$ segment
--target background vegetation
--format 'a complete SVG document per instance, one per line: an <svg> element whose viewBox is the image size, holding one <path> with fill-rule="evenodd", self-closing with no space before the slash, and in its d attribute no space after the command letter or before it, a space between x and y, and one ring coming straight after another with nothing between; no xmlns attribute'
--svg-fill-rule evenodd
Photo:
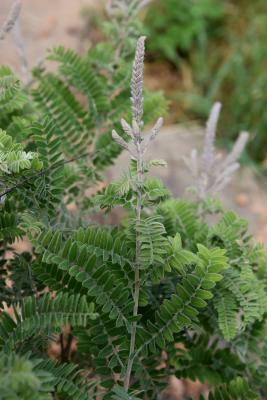
<svg viewBox="0 0 267 400"><path fill-rule="evenodd" d="M253 134L248 148L250 156L256 161L264 164L267 152L267 118L265 110L267 103L266 87L267 73L267 51L266 47L267 27L267 4L265 0L256 0L252 2L245 0L199 0L169 0L161 1L155 0L151 4L145 19L147 32L150 38L148 46L152 60L166 59L176 67L180 80L180 87L177 93L171 93L172 99L179 99L187 116L198 118L206 117L212 103L218 100L225 105L222 115L221 126L221 138L233 141L240 130L247 129Z"/></svg>

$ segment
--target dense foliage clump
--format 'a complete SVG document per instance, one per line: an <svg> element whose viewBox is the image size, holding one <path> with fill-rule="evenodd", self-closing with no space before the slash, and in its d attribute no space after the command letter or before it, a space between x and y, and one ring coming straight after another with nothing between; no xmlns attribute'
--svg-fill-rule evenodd
<svg viewBox="0 0 267 400"><path fill-rule="evenodd" d="M171 94L173 98L178 98L180 106L187 115L205 119L213 102L220 100L225 106L222 116L223 120L221 131L221 137L226 141L233 142L239 130L248 129L253 134L253 138L248 147L248 152L251 158L258 162L263 162L266 158L267 143L265 110L267 101L265 89L267 52L265 47L267 4L265 0L256 0L252 3L246 0L201 0L197 1L175 0L153 0L148 10L145 22L147 33L150 39L149 50L152 59L157 60L162 59L167 60L176 66L180 84L179 91Z"/></svg>

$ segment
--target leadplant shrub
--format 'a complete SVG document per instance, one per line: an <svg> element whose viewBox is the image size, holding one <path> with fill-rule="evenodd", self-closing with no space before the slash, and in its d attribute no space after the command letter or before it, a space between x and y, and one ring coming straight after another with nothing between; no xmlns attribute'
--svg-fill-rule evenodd
<svg viewBox="0 0 267 400"><path fill-rule="evenodd" d="M37 360L36 365L35 365L30 361L25 358L21 358L17 356L2 356L0 359L0 370L1 374L0 376L1 392L0 396L1 400L19 399L24 400L52 400L53 383L53 377L44 370L38 369L35 367L39 364Z"/></svg>
<svg viewBox="0 0 267 400"><path fill-rule="evenodd" d="M145 38L141 36L137 43L131 82L132 115L130 120L127 113L111 134L114 142L129 153L129 171L91 199L91 206L109 211L116 206L124 208L126 214L117 226L99 226L83 220L78 227L57 222L65 186L64 169L66 162L62 156L60 122L47 107L47 116L43 123L35 121L31 128L31 144L37 151L31 156L19 149L28 163L19 162L16 170L12 170L7 162L1 176L3 183L9 178L17 182L15 188L2 195L1 212L1 296L2 306L0 329L1 366L4 375L7 368L10 381L5 380L6 390L20 398L33 398L48 399L54 394L61 399L158 399L167 384L170 375L208 382L211 388L209 399L260 399L266 388L266 327L265 318L267 310L266 279L266 251L264 247L254 243L247 230L247 223L232 212L213 207L212 201L199 195L194 203L174 198L159 180L149 177L150 168L167 166L163 160L147 160L145 156L151 141L156 139L164 119L159 118L148 134L144 134L143 62ZM26 253L15 253L11 260L7 254L15 239L26 235L33 249ZM207 127L206 150L213 145L219 105L215 105ZM58 361L51 361L47 356L47 348L53 341L58 342ZM12 138L3 133L3 152L5 159L12 149ZM214 162L213 147L209 156L204 150L204 159ZM17 368L25 378L22 383L16 373ZM47 74L40 83L45 90L44 79L52 79ZM208 214L214 214L215 220L209 222ZM71 152L66 142L62 150ZM233 163L238 156L238 152L230 158Z"/></svg>
<svg viewBox="0 0 267 400"><path fill-rule="evenodd" d="M85 210L87 216L90 202L86 194L89 187L93 190L102 179L101 175L104 168L112 164L121 151L120 147L111 139L111 128L117 125L121 117L127 115L129 102L129 79L131 72L131 62L139 25L138 14L146 2L128 1L111 2L109 10L110 20L105 22L105 30L109 35L106 40L89 49L88 53L80 55L71 50L59 46L49 51L48 57L44 64L36 66L33 71L33 78L24 85L16 78L10 67L3 66L0 70L0 118L1 128L18 143L26 142L26 149L37 151L43 164L42 173L38 175L38 189L33 189L28 199L36 210L41 208L44 219L48 213L50 218L55 217L55 202L60 203L62 213L57 213L56 223L75 224L77 217L83 219ZM167 103L162 93L146 91L144 104L145 110L144 119L147 124L155 117L166 114ZM11 29L16 22L21 2L16 2L7 19L7 24ZM8 182L2 193L13 191L21 187L21 179ZM77 211L75 219L65 212L68 204L74 202ZM46 64L50 62L57 63L58 69L55 73L47 72ZM128 24L121 24L122 17ZM53 197L54 205L48 200ZM27 178L29 185L34 184Z"/></svg>
<svg viewBox="0 0 267 400"><path fill-rule="evenodd" d="M219 182L217 190L223 187L237 167L237 160L248 136L243 133L233 150L225 160L225 175L221 166L216 169L217 157L214 150L215 132L220 106L214 105L207 126L207 133L199 171L205 185L195 187L196 200L192 202L174 198L162 182L148 174L152 167L166 167L164 160L147 160L146 153L152 140L156 140L163 122L160 116L147 134L145 122L154 118L157 103L163 104L160 97L143 94L143 70L145 39L142 35L138 40L132 69L128 49L121 60L113 50L116 63L112 64L112 45L109 52L102 52L109 44L101 44L83 57L60 47L51 52L49 57L60 64L55 74L37 68L32 88L22 89L10 69L3 68L0 78L0 118L2 129L0 139L1 214L0 219L0 371L1 393L2 399L62 399L66 400L109 399L125 400L160 399L171 375L210 383L209 399L260 399L267 395L266 378L267 343L266 332L267 297L266 290L266 249L261 244L255 244L248 232L247 223L212 199L210 183ZM101 179L100 173L123 149L129 153L129 168L118 181L112 182L103 190L85 198L86 188ZM108 213L116 207L125 211L116 226L102 226L92 222L88 216L102 209ZM16 251L16 240L22 238L31 244L25 252ZM71 200L76 206L76 217L67 210ZM189 168L197 160L194 152L186 161ZM132 74L130 90L125 82L131 68ZM127 96L131 97L131 112L128 105Z"/></svg>

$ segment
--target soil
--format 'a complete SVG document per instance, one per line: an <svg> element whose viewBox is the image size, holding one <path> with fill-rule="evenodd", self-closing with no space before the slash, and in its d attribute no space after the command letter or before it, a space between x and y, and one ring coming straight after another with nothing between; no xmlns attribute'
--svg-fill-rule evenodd
<svg viewBox="0 0 267 400"><path fill-rule="evenodd" d="M81 36L87 31L86 20L83 16L90 6L90 11L91 15L95 13L95 9L100 6L101 0L22 0L22 10L19 18L19 22L21 30L27 58L30 68L34 66L39 60L46 56L47 49L57 45L63 45L75 49L79 48ZM16 72L21 73L19 59L14 42L12 33L10 33L4 41L0 41L0 64L8 64L12 66ZM15 0L0 0L0 26L1 26ZM86 38L82 41L86 42Z"/></svg>

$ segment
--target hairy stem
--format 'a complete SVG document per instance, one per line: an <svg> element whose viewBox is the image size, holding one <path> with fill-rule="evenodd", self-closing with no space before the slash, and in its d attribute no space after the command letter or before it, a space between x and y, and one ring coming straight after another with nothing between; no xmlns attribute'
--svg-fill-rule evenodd
<svg viewBox="0 0 267 400"><path fill-rule="evenodd" d="M143 173L143 159L142 152L140 147L141 143L141 137L138 137L136 145L138 155L137 160L137 192L136 215L136 226L138 226L141 220L142 200ZM139 297L140 289L140 265L141 243L140 234L137 228L136 233L136 256L135 265L134 296L133 295L134 301L133 315L135 318L138 314ZM132 369L134 359L135 349L137 322L133 321L131 329L131 335L129 357L125 376L124 385L125 390L128 391L129 387Z"/></svg>
<svg viewBox="0 0 267 400"><path fill-rule="evenodd" d="M137 325L136 318L138 314L140 287L140 280L141 246L142 246L141 237L139 230L141 219L143 184L143 170L144 172L143 160L144 150L142 144L143 139L141 133L143 125L142 119L144 110L143 107L143 77L145 46L145 37L143 36L138 39L136 49L131 82L131 96L133 119L131 128L126 123L122 121L122 127L126 133L130 134L131 138L133 139L132 143L135 147L135 151L132 151L122 137L119 136L115 130L113 130L112 135L115 141L129 152L133 156L137 163L136 202L135 213L136 253L134 271L134 291L133 298L134 302L133 313L133 321L131 324L130 335L130 347L128 361L124 381L124 389L128 392L130 383L133 364L135 356L135 348Z"/></svg>

